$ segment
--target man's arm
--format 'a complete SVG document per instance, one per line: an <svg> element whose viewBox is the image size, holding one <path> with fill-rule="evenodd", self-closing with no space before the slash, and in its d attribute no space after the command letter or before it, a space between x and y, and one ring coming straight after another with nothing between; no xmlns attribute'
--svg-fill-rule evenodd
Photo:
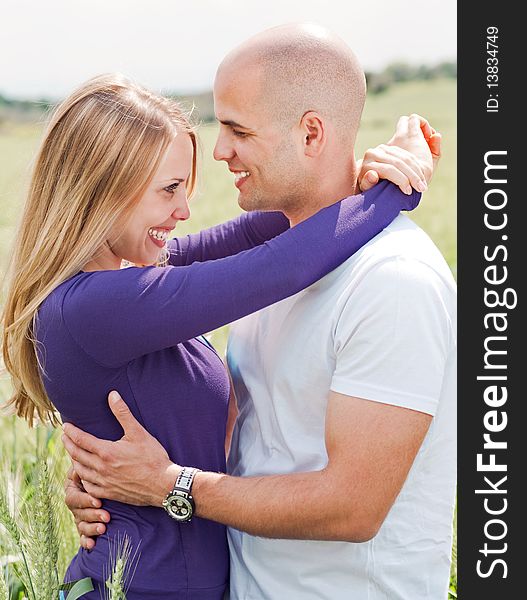
<svg viewBox="0 0 527 600"><path fill-rule="evenodd" d="M320 471L271 476L242 478L207 472L197 474L193 487L197 516L214 520L255 535L281 538L339 540L359 542L368 540L375 535L401 488L431 421L431 416L415 411L330 392L326 420L327 467ZM123 427L126 435L118 442L104 442L70 425L65 425L64 442L86 490L92 495L134 504L148 504L159 506L172 487L180 467L165 460L166 454L160 444L135 420L125 403L121 399L110 406Z"/></svg>
<svg viewBox="0 0 527 600"><path fill-rule="evenodd" d="M326 415L326 444L329 462L322 471L272 476L240 478L204 472L196 476L193 490L198 515L259 536L277 538L332 540L362 542L372 538L377 532L402 486L431 421L431 416L423 413L331 392Z"/></svg>
<svg viewBox="0 0 527 600"><path fill-rule="evenodd" d="M87 549L92 549L95 545L95 537L106 532L106 525L111 519L110 513L102 508L102 503L100 499L87 493L78 474L73 467L68 471L65 487L65 502L73 514L77 529L79 533L81 546ZM225 442L225 453L228 457L234 426L238 412L234 388L231 382Z"/></svg>

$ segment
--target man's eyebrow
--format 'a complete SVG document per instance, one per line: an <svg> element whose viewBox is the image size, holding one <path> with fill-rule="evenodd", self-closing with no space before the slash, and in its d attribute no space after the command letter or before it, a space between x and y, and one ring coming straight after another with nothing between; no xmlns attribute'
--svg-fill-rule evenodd
<svg viewBox="0 0 527 600"><path fill-rule="evenodd" d="M230 120L218 120L220 123L231 127L235 127L244 129L248 129L247 127L240 124L234 121Z"/></svg>

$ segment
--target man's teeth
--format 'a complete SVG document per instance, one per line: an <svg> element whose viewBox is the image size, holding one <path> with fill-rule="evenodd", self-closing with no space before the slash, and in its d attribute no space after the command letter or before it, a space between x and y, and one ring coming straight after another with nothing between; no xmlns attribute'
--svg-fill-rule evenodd
<svg viewBox="0 0 527 600"><path fill-rule="evenodd" d="M235 173L235 180L236 182L242 179L243 178L247 177L251 174L247 171L241 171Z"/></svg>
<svg viewBox="0 0 527 600"><path fill-rule="evenodd" d="M154 238L161 241L166 241L166 240L168 236L168 231L164 230L159 230L152 228L151 227L148 231L149 235Z"/></svg>

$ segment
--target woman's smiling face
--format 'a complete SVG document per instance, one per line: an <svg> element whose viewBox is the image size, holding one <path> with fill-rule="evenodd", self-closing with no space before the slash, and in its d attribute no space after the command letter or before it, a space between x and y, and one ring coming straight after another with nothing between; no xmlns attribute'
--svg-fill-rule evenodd
<svg viewBox="0 0 527 600"><path fill-rule="evenodd" d="M137 265L152 265L158 262L163 253L169 233L174 229L178 221L188 219L190 215L187 194L187 183L192 169L193 147L189 134L179 132L168 148L162 161L147 189L126 217L112 229L111 235L102 252L83 269L86 271L104 269L119 269L123 259Z"/></svg>

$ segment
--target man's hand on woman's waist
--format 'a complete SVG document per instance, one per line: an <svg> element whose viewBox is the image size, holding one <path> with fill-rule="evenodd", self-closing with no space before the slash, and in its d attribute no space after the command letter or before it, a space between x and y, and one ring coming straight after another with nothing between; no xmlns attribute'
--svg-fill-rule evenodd
<svg viewBox="0 0 527 600"><path fill-rule="evenodd" d="M73 468L69 473L66 488L66 503L74 515L78 530L81 535L81 545L89 549L94 546L94 541L88 538L104 533L104 523L110 520L110 514L101 508L100 498L110 499L133 505L162 507L162 501L171 489L181 469L171 461L166 451L156 438L140 425L133 416L128 407L117 392L112 392L109 397L110 408L125 430L123 437L116 442L102 440L68 423L64 425L63 443L72 460Z"/></svg>

